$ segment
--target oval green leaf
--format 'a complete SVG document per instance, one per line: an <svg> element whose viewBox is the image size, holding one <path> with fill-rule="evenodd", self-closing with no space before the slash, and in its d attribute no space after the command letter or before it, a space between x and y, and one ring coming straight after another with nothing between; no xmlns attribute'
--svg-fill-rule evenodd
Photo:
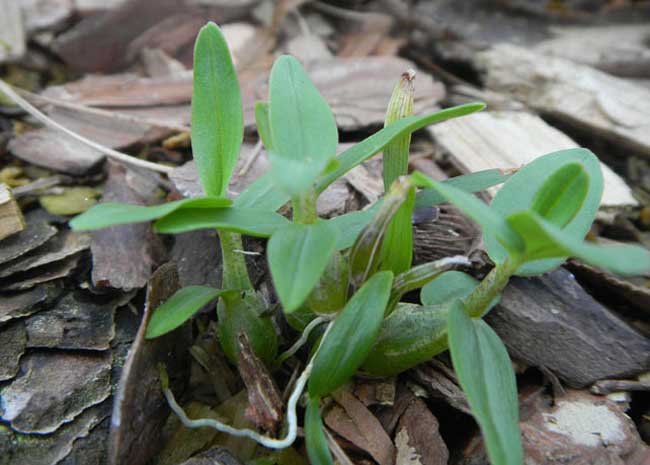
<svg viewBox="0 0 650 465"><path fill-rule="evenodd" d="M523 461L523 451L519 426L519 412L516 379L506 348L493 330L482 319L472 319L467 315L461 302L457 300L450 306L448 318L448 339L452 361L460 384L467 397L472 413L479 424L484 437L489 460L494 465L521 465Z"/></svg>
<svg viewBox="0 0 650 465"><path fill-rule="evenodd" d="M561 228L565 227L575 216L580 210L588 192L589 186L589 177L581 164L571 163L563 166L553 173L538 190L533 199L531 209L543 218Z"/></svg>
<svg viewBox="0 0 650 465"><path fill-rule="evenodd" d="M324 396L346 383L354 374L365 360L379 332L390 294L394 274L388 271L383 271L375 274L355 293L337 317L329 333L323 341L314 361L313 370L309 380L308 389L311 396Z"/></svg>
<svg viewBox="0 0 650 465"><path fill-rule="evenodd" d="M473 292L473 291L479 283L477 279L465 273L458 271L448 271L443 273L421 288L420 299L423 305L433 305L448 304L457 299L463 299Z"/></svg>
<svg viewBox="0 0 650 465"><path fill-rule="evenodd" d="M233 203L227 198L205 197L201 198L185 199L153 206L145 206L122 203L108 202L96 205L80 215L72 219L69 224L72 229L77 231L94 230L117 225L145 222L161 218L176 211L186 209L200 209L204 208L213 209L225 208Z"/></svg>
<svg viewBox="0 0 650 465"><path fill-rule="evenodd" d="M324 428L320 412L320 399L317 397L309 397L307 405L304 424L305 441L308 457L311 465L335 465L331 455L324 432Z"/></svg>
<svg viewBox="0 0 650 465"><path fill-rule="evenodd" d="M299 308L307 298L325 270L336 247L337 235L337 230L326 222L321 222L309 225L297 224L291 224L277 231L268 242L267 255L270 270L274 285L285 312L289 313Z"/></svg>
<svg viewBox="0 0 650 465"><path fill-rule="evenodd" d="M264 147L269 151L273 149L272 137L269 120L269 104L266 102L258 101L255 105L255 116L258 134L262 140Z"/></svg>
<svg viewBox="0 0 650 465"><path fill-rule="evenodd" d="M563 229L574 237L582 239L589 230L597 212L602 195L604 183L599 161L593 153L585 149L577 148L550 153L538 158L524 167L507 181L496 194L491 204L492 210L506 217L512 213L529 209L533 206L537 193L547 180L559 169L568 164L580 164L588 175L589 181L588 191L579 211ZM527 263L518 269L516 275L526 276L544 273L557 267L562 263L562 259L545 259ZM496 263L502 263L508 254L491 231L484 231L484 238L486 249L491 259Z"/></svg>
<svg viewBox="0 0 650 465"><path fill-rule="evenodd" d="M367 357L362 366L362 371L373 375L384 376L394 375L404 371L428 360L447 349L447 306L422 306L411 304L400 303L390 315L382 322L379 334Z"/></svg>
<svg viewBox="0 0 650 465"><path fill-rule="evenodd" d="M650 251L642 247L631 245L594 245L584 242L581 238L577 238L571 233L561 229L532 212L518 212L508 216L508 223L526 240L526 258L534 260L552 257L558 257L553 263L560 263L570 256L576 257L589 264L614 273L625 276L641 275L650 273Z"/></svg>
<svg viewBox="0 0 650 465"><path fill-rule="evenodd" d="M205 286L188 286L179 290L172 296L155 310L148 322L145 337L148 339L158 337L175 329L183 324L208 303L221 295L223 291L213 288Z"/></svg>
<svg viewBox="0 0 650 465"><path fill-rule="evenodd" d="M175 234L199 229L216 228L257 237L269 237L277 230L290 224L289 220L273 211L233 207L220 209L200 208L190 208L175 212L160 219L154 225L155 231L159 233L171 233Z"/></svg>
<svg viewBox="0 0 650 465"><path fill-rule="evenodd" d="M192 148L202 186L207 195L224 196L238 157L243 137L243 113L239 83L226 41L216 24L210 22L200 30L195 43L191 124L192 130Z"/></svg>

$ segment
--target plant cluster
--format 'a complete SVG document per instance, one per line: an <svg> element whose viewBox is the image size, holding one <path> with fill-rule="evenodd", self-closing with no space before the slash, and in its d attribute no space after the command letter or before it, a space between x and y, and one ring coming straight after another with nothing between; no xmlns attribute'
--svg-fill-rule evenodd
<svg viewBox="0 0 650 465"><path fill-rule="evenodd" d="M225 354L236 364L239 334L246 333L256 355L270 366L277 366L297 351L315 327L325 326L289 400L285 439L272 439L248 430L237 430L215 422L187 419L166 389L171 404L189 426L212 426L231 433L249 436L270 447L287 447L296 437L295 407L306 384L307 396L304 430L309 458L314 465L333 464L322 427L321 399L345 384L358 370L378 376L399 373L449 349L455 371L484 436L488 454L493 464L519 465L523 460L519 429L516 380L507 351L496 333L481 319L497 302L511 275L529 276L548 272L572 256L617 274L636 274L650 271L650 253L638 247L625 245L601 247L583 241L596 213L604 187L598 159L586 149L567 150L542 156L510 177L495 169L436 182L419 172L407 173L410 134L427 125L481 110L484 104L466 104L423 116L412 116L412 76L406 74L396 86L383 129L337 156L338 132L333 113L296 58L281 55L271 69L268 102L259 102L255 109L257 129L269 156L271 170L232 200L226 191L243 141L243 116L239 85L227 45L217 26L211 23L203 27L196 40L192 108L192 149L205 196L148 207L114 203L102 203L71 221L72 228L82 230L153 220L158 233L178 233L204 228L217 229L223 257L223 282L220 290L204 286L184 287L154 312L147 326L147 338L156 337L175 329L216 298L220 341ZM470 264L466 257L452 257L413 267L412 213L415 207L431 206L444 202L452 203L482 228L486 249L495 266L481 282L451 267ZM327 220L319 218L315 201L333 181L382 150L384 154L385 197L369 208ZM294 346L278 357L278 343L268 303L252 285L244 259L241 235L268 238L267 254L268 266L281 307L289 323L304 334ZM504 183L489 206L471 194L500 183ZM399 302L405 293L421 288L421 305ZM289 201L293 210L291 221L276 211Z"/></svg>

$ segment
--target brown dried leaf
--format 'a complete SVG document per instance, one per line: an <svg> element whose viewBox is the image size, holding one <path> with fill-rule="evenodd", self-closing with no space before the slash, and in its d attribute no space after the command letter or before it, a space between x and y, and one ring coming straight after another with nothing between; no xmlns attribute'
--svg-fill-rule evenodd
<svg viewBox="0 0 650 465"><path fill-rule="evenodd" d="M446 445L439 432L439 425L438 421L422 400L415 398L408 408L401 417L397 430L396 444L401 435L404 441L402 445L407 447L410 452L417 454L419 462L423 465L445 465L448 463L449 453ZM398 460L395 465L404 465L409 462L400 463Z"/></svg>
<svg viewBox="0 0 650 465"><path fill-rule="evenodd" d="M264 363L257 357L252 348L246 334L242 332L238 336L238 342L239 350L237 367L247 390L249 405L246 411L247 418L257 426L272 434L277 431L283 420L283 410L284 404L273 379Z"/></svg>

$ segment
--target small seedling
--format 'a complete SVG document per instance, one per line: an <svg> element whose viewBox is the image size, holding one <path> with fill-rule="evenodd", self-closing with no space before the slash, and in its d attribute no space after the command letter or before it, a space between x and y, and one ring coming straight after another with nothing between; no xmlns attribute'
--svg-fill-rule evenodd
<svg viewBox="0 0 650 465"><path fill-rule="evenodd" d="M316 327L326 326L289 398L285 436L277 440L250 430L238 430L213 419L189 420L168 388L163 388L170 405L187 427L212 427L230 434L252 438L267 447L280 448L291 446L297 435L296 407L305 385L309 391L304 426L308 456L314 465L333 464L324 433L320 410L321 399L346 383L359 370L379 375L399 373L448 349L461 385L485 438L489 457L494 465L520 465L522 458L515 377L508 354L500 339L481 319L497 301L510 276L540 274L559 266L569 255L622 275L650 272L650 253L634 246L599 247L582 241L597 211L604 184L597 158L585 149L575 149L542 156L510 178L496 169L436 182L417 172L406 176L410 134L427 125L479 111L484 104L467 104L422 116L412 116L412 75L406 74L396 86L383 129L337 156L338 132L332 111L295 57L278 57L271 71L268 102L258 102L255 111L258 132L266 148L272 169L234 199L227 198L227 189L243 139L243 117L239 86L227 45L217 26L211 23L201 30L196 42L192 107L192 147L205 197L146 207L118 204L99 204L70 223L78 231L155 219L154 229L161 233L177 233L206 228L218 229L223 258L223 281L221 289L199 286L184 287L154 312L147 327L147 338L161 336L181 325L216 298L221 345L231 361L237 363L237 336L245 332L257 355L273 368L295 354ZM414 208L434 205L450 201L482 228L488 253L496 265L482 282L451 267L470 264L466 257L452 257L412 267L413 241L410 221ZM386 195L370 208L326 220L319 218L316 203L320 194L335 180L379 152L384 150ZM268 238L267 260L276 293L288 322L303 333L297 342L280 356L270 308L251 283L243 254L241 234ZM506 182L489 206L470 194ZM399 302L405 293L421 288L421 305ZM291 220L275 212L289 201L293 210Z"/></svg>

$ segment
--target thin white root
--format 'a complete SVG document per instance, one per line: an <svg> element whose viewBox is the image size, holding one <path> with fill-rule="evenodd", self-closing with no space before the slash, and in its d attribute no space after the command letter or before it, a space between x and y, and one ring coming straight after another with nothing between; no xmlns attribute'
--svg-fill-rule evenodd
<svg viewBox="0 0 650 465"><path fill-rule="evenodd" d="M296 406L313 368L313 363L322 345L322 342L316 352L296 382L294 389L289 398L287 405L287 422L288 428L286 436L282 439L276 439L262 435L257 432L250 429L240 429L234 428L217 420L206 418L193 420L188 418L181 406L177 403L173 393L167 386L163 386L163 391L166 398L171 409L179 418L184 426L188 428L197 428L208 427L224 433L239 437L245 437L255 441L265 447L275 449L281 449L291 446L296 439L298 427L297 420ZM333 324L332 321L328 326L323 336L324 341Z"/></svg>
<svg viewBox="0 0 650 465"><path fill-rule="evenodd" d="M32 105L15 92L7 82L0 79L0 91L31 115L45 125L62 132L82 143L102 153L108 157L120 162L166 174L172 173L173 168L163 165L146 161L115 150L97 143L78 134L61 125L47 116Z"/></svg>
<svg viewBox="0 0 650 465"><path fill-rule="evenodd" d="M316 318L309 323L304 329L302 333L300 338L286 351L279 355L276 361L276 366L280 365L286 360L295 354L307 341L311 333L315 328L321 324L331 320L334 315L330 316L321 316Z"/></svg>

